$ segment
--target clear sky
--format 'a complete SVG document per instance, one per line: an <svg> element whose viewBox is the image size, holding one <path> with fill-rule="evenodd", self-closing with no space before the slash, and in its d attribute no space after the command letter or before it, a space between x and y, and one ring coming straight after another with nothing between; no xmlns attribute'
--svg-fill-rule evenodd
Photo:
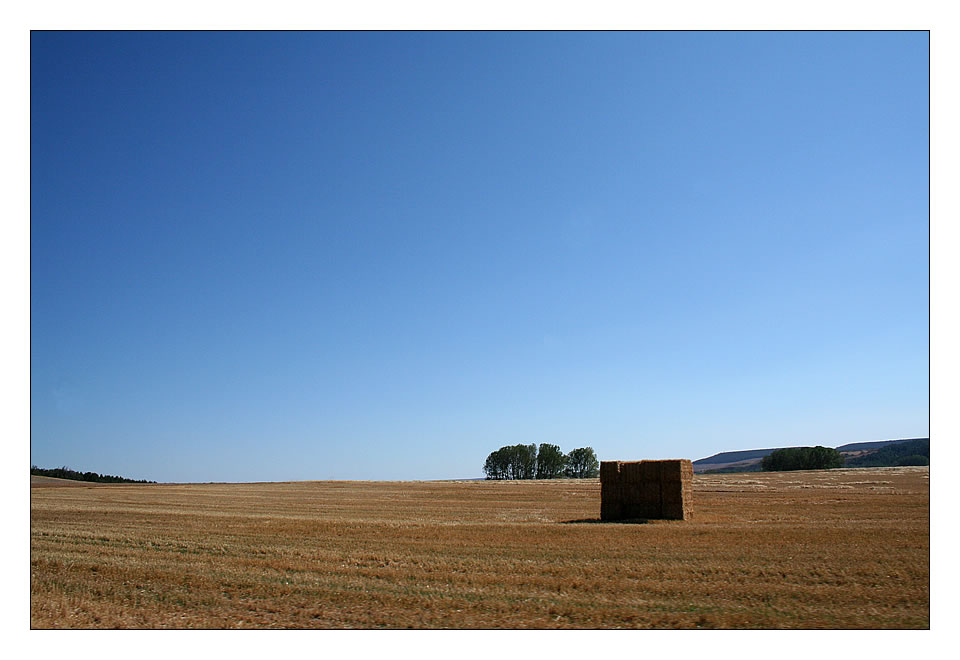
<svg viewBox="0 0 960 660"><path fill-rule="evenodd" d="M701 458L719 451L927 436L929 401L928 35L924 32L92 33L34 32L31 38L31 463L163 481L261 481L315 479L425 479L479 477L487 454L505 444L549 442L568 450L592 445L600 459Z"/></svg>

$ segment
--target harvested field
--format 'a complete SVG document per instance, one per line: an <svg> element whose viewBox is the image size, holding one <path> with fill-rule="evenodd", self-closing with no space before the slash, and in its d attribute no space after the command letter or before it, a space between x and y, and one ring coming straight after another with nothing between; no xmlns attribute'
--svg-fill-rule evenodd
<svg viewBox="0 0 960 660"><path fill-rule="evenodd" d="M696 475L693 481L693 518L688 521L652 521L646 524L599 523L599 480L496 482L321 482L171 485L119 484L32 488L31 496L31 625L35 628L929 628L929 489L928 468L878 468L809 472Z"/></svg>
<svg viewBox="0 0 960 660"><path fill-rule="evenodd" d="M100 485L87 482L35 475L30 475L30 482L31 488L60 487L88 487L94 485Z"/></svg>

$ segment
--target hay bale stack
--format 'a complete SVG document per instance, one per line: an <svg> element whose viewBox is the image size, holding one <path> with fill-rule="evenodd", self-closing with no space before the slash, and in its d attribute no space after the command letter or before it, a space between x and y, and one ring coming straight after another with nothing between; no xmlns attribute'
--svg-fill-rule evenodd
<svg viewBox="0 0 960 660"><path fill-rule="evenodd" d="M655 517L659 516L659 487L658 482L651 482L647 477L644 463L637 461L621 462L620 474L621 480L621 497L622 519L644 518ZM652 483L656 488L656 493L652 495L648 492Z"/></svg>
<svg viewBox="0 0 960 660"><path fill-rule="evenodd" d="M622 503L624 498L621 492L620 463L616 461L606 461L600 463L601 498L601 520L615 520L624 519Z"/></svg>
<svg viewBox="0 0 960 660"><path fill-rule="evenodd" d="M601 485L608 484L619 479L620 461L604 461L600 463L600 473Z"/></svg>
<svg viewBox="0 0 960 660"><path fill-rule="evenodd" d="M618 520L638 518L656 518L686 520L691 518L693 469L691 460L677 458L676 460L610 461L601 462L601 520Z"/></svg>
<svg viewBox="0 0 960 660"><path fill-rule="evenodd" d="M686 520L690 518L691 510L693 470L691 461L687 460L661 461L661 483L662 517L667 519Z"/></svg>

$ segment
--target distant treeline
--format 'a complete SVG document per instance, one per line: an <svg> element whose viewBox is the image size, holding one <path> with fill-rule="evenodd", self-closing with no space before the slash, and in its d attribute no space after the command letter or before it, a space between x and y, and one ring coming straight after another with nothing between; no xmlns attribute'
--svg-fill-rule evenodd
<svg viewBox="0 0 960 660"><path fill-rule="evenodd" d="M870 453L860 456L848 458L846 462L846 467L877 467L900 466L928 466L930 462L930 447L929 438L922 438L888 445Z"/></svg>
<svg viewBox="0 0 960 660"><path fill-rule="evenodd" d="M126 479L122 477L110 475L103 475L93 472L79 472L65 467L50 469L42 469L35 466L31 466L31 475L100 483L158 483L154 481Z"/></svg>
<svg viewBox="0 0 960 660"><path fill-rule="evenodd" d="M702 474L736 473L781 470L812 469L826 469L834 467L856 468L873 467L930 466L929 438L919 438L907 441L892 442L876 449L870 447L863 455L851 456L845 452L822 447L818 448L810 447L786 448L774 451L755 463L730 465L726 467L702 470ZM838 454L842 462L838 464ZM739 452L745 455L752 452Z"/></svg>
<svg viewBox="0 0 960 660"><path fill-rule="evenodd" d="M844 456L836 449L820 446L813 447L800 447L779 449L764 457L761 464L764 471L817 470L842 467L844 463Z"/></svg>
<svg viewBox="0 0 960 660"><path fill-rule="evenodd" d="M587 478L597 477L599 473L599 463L592 447L574 449L567 454L563 454L558 446L545 443L538 448L537 444L505 446L491 453L487 458L483 468L487 479L526 479Z"/></svg>

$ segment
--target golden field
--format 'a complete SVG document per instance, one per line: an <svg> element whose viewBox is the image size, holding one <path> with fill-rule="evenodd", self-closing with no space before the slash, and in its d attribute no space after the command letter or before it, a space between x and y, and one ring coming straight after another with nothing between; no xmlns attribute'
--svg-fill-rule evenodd
<svg viewBox="0 0 960 660"><path fill-rule="evenodd" d="M637 524L599 523L600 492L598 480L418 482L302 482L254 484L102 485L34 479L31 494L31 627L36 628L730 628L929 629L929 468L872 468L806 472L697 475L694 479L694 518L690 521L653 521Z"/></svg>

